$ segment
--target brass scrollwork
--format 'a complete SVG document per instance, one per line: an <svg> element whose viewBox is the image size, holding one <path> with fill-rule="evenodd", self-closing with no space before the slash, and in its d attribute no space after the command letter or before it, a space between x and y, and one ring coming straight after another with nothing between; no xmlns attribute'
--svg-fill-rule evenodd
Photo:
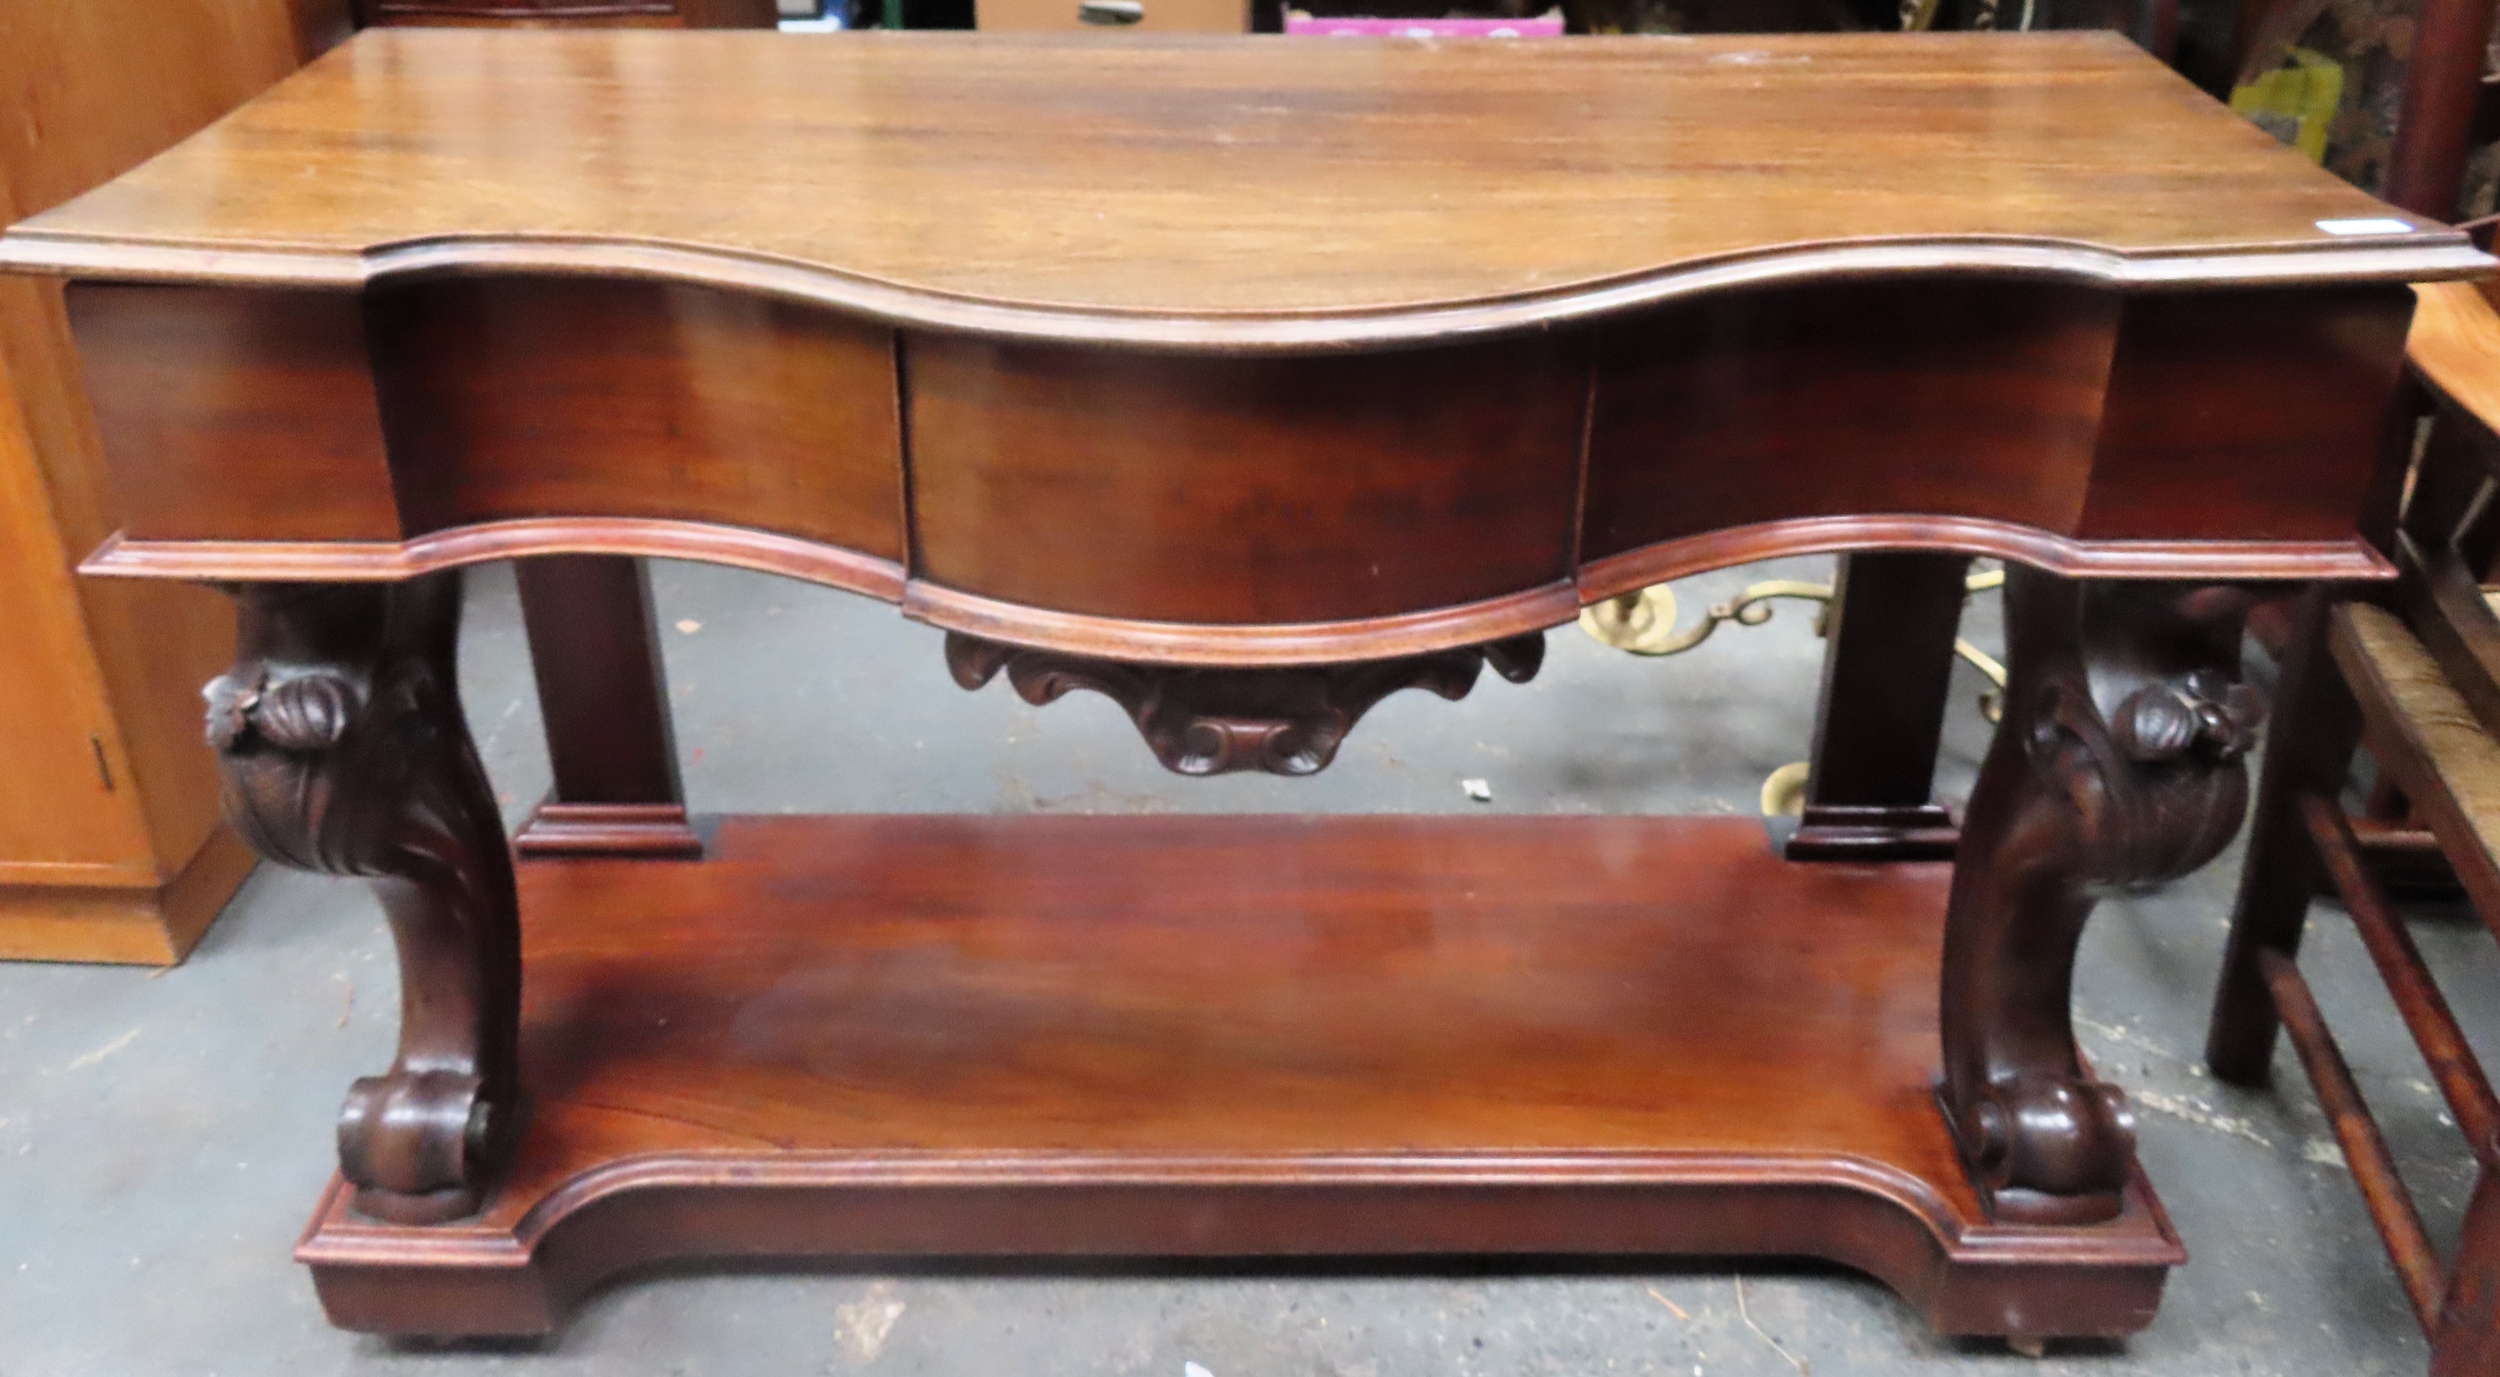
<svg viewBox="0 0 2500 1377"><path fill-rule="evenodd" d="M1779 599L1816 603L1815 635L1826 636L1829 606L1835 595L1832 584L1798 580L1769 580L1748 585L1732 599L1712 605L1694 625L1679 629L1679 604L1670 584L1656 584L1582 607L1579 617L1581 630L1605 645L1646 658L1683 654L1707 642L1723 624L1757 627L1770 622ZM1798 761L1783 766L1764 779L1759 807L1765 816L1791 815L1800 811L1808 786L1808 762ZM1954 652L1995 687L1981 694L1977 704L1984 719L1992 724L2001 721L2007 672L2003 663L1965 638L1956 637ZM1965 583L1966 594L2002 589L2006 576L2002 568L1974 572Z"/></svg>

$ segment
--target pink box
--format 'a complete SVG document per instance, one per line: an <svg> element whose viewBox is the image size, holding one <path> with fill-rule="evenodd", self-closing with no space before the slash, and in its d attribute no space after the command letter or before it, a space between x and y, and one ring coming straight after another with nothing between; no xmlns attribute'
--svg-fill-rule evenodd
<svg viewBox="0 0 2500 1377"><path fill-rule="evenodd" d="M1525 37L1554 37L1563 34L1563 17L1558 9L1536 17L1517 19L1444 18L1440 19L1360 18L1318 18L1288 10L1284 31L1290 35L1520 38Z"/></svg>

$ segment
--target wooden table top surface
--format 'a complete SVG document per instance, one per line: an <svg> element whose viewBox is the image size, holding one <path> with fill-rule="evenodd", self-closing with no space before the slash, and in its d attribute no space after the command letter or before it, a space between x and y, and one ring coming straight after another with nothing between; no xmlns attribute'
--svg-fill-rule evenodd
<svg viewBox="0 0 2500 1377"><path fill-rule="evenodd" d="M378 30L366 32L203 133L95 192L23 223L0 242L0 266L106 277L355 285L388 273L460 268L651 273L819 299L902 321L1060 336L1271 343L1360 342L1545 323L1738 281L1956 267L2155 284L2456 277L2490 265L2451 230L2331 233L2318 225L2398 214L2291 153L2114 34L1846 35L1484 41Z"/></svg>

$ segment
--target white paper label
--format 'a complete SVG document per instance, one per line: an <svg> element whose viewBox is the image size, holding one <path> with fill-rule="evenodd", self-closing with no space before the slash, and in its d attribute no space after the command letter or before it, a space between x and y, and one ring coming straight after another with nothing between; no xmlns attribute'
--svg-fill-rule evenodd
<svg viewBox="0 0 2500 1377"><path fill-rule="evenodd" d="M2344 236L2403 234L2414 232L2415 227L2403 220L2392 218L2321 219L2315 222L2318 229L2331 235Z"/></svg>

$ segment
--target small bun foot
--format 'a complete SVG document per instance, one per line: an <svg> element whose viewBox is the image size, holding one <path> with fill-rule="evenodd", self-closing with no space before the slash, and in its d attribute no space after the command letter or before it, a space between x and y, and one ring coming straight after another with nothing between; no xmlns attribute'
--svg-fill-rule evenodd
<svg viewBox="0 0 2500 1377"><path fill-rule="evenodd" d="M2020 1189L2002 1189L1987 1193L1990 1218L2001 1224L2066 1227L2106 1223L2117 1218L2124 1210L2123 1194L2116 1192L2063 1195Z"/></svg>
<svg viewBox="0 0 2500 1377"><path fill-rule="evenodd" d="M476 1215L484 1202L481 1192L476 1187L458 1186L421 1194L408 1194L371 1187L358 1187L353 1193L353 1207L357 1213L387 1223L410 1225L430 1225L450 1222Z"/></svg>

